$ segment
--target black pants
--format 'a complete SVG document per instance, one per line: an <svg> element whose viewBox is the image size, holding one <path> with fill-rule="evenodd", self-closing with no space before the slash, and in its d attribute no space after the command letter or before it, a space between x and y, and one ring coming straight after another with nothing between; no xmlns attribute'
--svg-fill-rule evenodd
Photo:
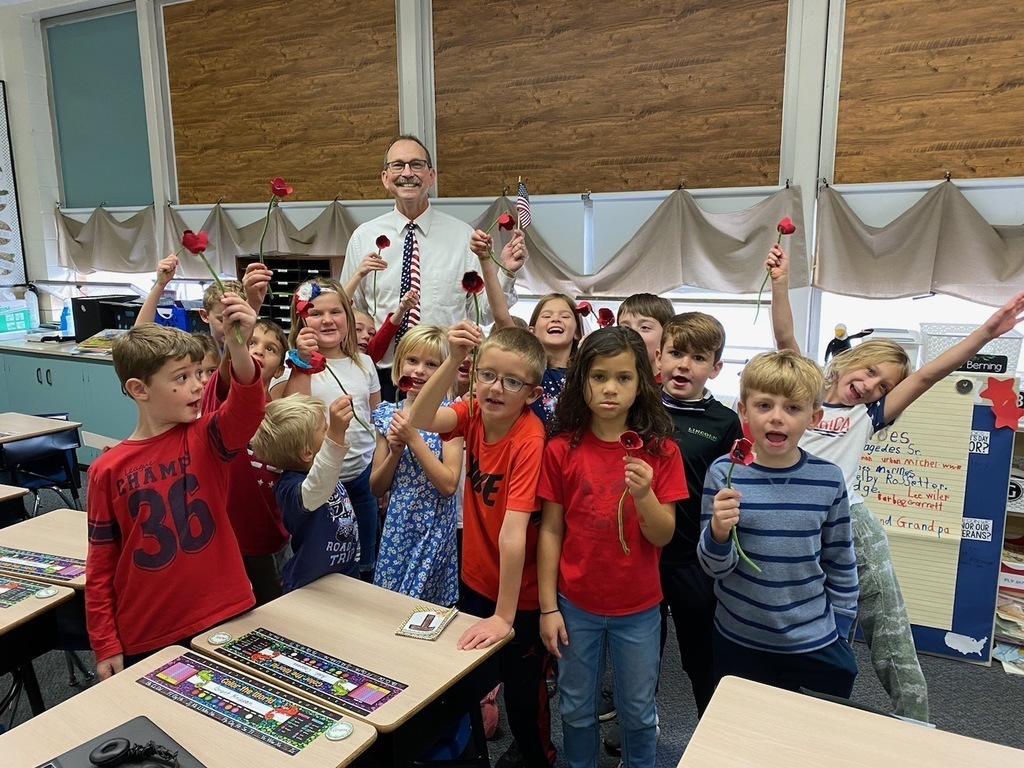
<svg viewBox="0 0 1024 768"><path fill-rule="evenodd" d="M663 595L661 651L663 656L667 638L667 614L670 607L678 643L682 667L691 682L698 718L703 714L713 694L717 680L715 676L713 663L712 638L714 631L714 615L717 603L713 587L714 582L702 569L698 563L688 565L662 565L660 570Z"/></svg>
<svg viewBox="0 0 1024 768"><path fill-rule="evenodd" d="M804 688L816 692L847 698L851 695L857 670L854 652L846 640L840 639L823 648L808 652L787 654L754 649L732 642L716 630L713 639L717 680L726 675L733 675L776 687L794 691Z"/></svg>
<svg viewBox="0 0 1024 768"><path fill-rule="evenodd" d="M513 625L515 637L499 651L499 661L504 689L504 701L510 729L529 768L549 768L554 762L556 753L551 741L550 722L550 708L545 677L545 665L547 653L539 635L539 610L518 610ZM460 610L484 618L493 616L496 606L495 602L475 592L460 582Z"/></svg>

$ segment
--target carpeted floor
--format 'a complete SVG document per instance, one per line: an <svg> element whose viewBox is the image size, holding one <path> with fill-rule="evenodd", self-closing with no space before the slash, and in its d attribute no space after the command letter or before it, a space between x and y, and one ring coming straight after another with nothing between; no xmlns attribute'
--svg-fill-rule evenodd
<svg viewBox="0 0 1024 768"><path fill-rule="evenodd" d="M971 737L1024 749L1024 676L1008 676L998 664L986 667L924 655L920 661L929 684L932 719L938 728ZM689 683L682 671L675 642L674 628L670 622L669 639L662 670L658 706L662 731L658 752L657 768L671 768L676 766L697 723ZM77 693L84 685L80 673L78 686L70 686L63 653L53 652L38 659L34 664L47 707L51 707ZM855 647L861 672L855 685L854 700L884 711L891 711L886 695L871 670L866 647L858 642ZM509 742L507 723L502 719L500 725L502 737L490 742L490 755L493 763L503 753ZM12 716L15 727L31 715L23 695ZM557 712L557 695L552 705L553 715L552 728L556 745L560 743L561 727ZM600 768L617 766L618 759L603 754ZM9 676L0 681L0 697L7 690ZM90 653L82 653L90 669L94 663ZM2 726L9 725L5 716ZM7 765L1 756L0 764Z"/></svg>

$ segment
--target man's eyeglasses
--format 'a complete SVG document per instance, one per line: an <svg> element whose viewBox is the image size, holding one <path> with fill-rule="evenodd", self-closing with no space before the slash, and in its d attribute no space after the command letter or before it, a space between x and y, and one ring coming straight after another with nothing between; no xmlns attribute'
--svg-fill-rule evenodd
<svg viewBox="0 0 1024 768"><path fill-rule="evenodd" d="M493 371L486 369L478 369L475 373L476 379L481 383L485 385L491 385L496 382L500 378L502 389L507 392L514 393L519 392L525 386L537 386L529 382L525 382L515 377L509 376L500 377Z"/></svg>
<svg viewBox="0 0 1024 768"><path fill-rule="evenodd" d="M416 159L408 161L402 161L398 160L386 162L385 168L394 173L402 173L407 165L413 172L419 172L424 170L429 167L428 161L421 159Z"/></svg>

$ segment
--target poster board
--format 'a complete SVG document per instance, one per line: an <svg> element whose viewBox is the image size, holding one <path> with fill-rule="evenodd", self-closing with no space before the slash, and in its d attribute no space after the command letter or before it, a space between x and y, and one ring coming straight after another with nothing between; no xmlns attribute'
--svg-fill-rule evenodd
<svg viewBox="0 0 1024 768"><path fill-rule="evenodd" d="M855 488L884 526L918 650L955 659L988 663L991 658L993 628L1014 430L1008 427L996 428L990 402L979 397L989 378L955 373L938 383L910 407L892 426L876 434L865 447Z"/></svg>
<svg viewBox="0 0 1024 768"><path fill-rule="evenodd" d="M0 286L18 285L26 283L24 249L18 205L13 153L11 142L6 97L6 84L0 80Z"/></svg>

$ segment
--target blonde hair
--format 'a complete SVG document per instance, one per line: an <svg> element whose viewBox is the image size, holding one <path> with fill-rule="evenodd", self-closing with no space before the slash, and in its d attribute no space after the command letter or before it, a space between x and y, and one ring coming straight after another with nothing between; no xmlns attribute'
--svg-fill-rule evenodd
<svg viewBox="0 0 1024 768"><path fill-rule="evenodd" d="M360 369L365 370L356 338L354 313L352 305L341 284L332 278L320 276L315 276L296 287L296 291L307 285L318 285L322 292L337 294L346 316L347 331L340 347L343 354L352 360ZM295 348L297 336L300 330L306 326L305 318L299 317L295 309L295 301L293 296L290 309L290 327L288 342L290 348Z"/></svg>
<svg viewBox="0 0 1024 768"><path fill-rule="evenodd" d="M515 327L494 330L483 342L479 348L477 360L481 359L486 350L492 347L509 352L517 356L526 366L534 384L540 384L547 365L547 355L540 341L529 331Z"/></svg>
<svg viewBox="0 0 1024 768"><path fill-rule="evenodd" d="M319 399L309 395L295 394L266 403L265 417L251 440L251 446L255 455L262 460L280 469L296 469L301 467L299 456L312 447L312 440L319 430L326 428L327 420L325 403Z"/></svg>
<svg viewBox="0 0 1024 768"><path fill-rule="evenodd" d="M740 400L746 403L751 390L784 397L797 402L810 403L814 409L821 405L824 386L824 377L821 368L814 361L791 350L782 350L757 354L744 366L740 379Z"/></svg>
<svg viewBox="0 0 1024 768"><path fill-rule="evenodd" d="M199 341L203 346L205 351L204 358L208 356L212 357L215 363L219 364L221 360L221 351L210 333L206 332L193 332L191 335Z"/></svg>
<svg viewBox="0 0 1024 768"><path fill-rule="evenodd" d="M898 382L908 377L913 369L908 355L901 346L891 340L877 339L863 342L832 357L825 370L825 386L831 385L845 372L876 365L880 363L892 363L898 367Z"/></svg>
<svg viewBox="0 0 1024 768"><path fill-rule="evenodd" d="M725 330L721 322L712 316L701 312L688 312L673 316L664 326L661 342L662 350L669 341L677 351L692 353L704 352L713 353L715 365L721 360L726 340Z"/></svg>
<svg viewBox="0 0 1024 768"><path fill-rule="evenodd" d="M447 330L436 326L419 324L413 327L402 337L396 348L391 369L392 380L397 385L401 376L401 370L405 358L415 350L423 349L429 354L437 357L439 362L443 363L450 353Z"/></svg>
<svg viewBox="0 0 1024 768"><path fill-rule="evenodd" d="M152 376L169 360L179 361L186 358L195 363L202 362L206 351L201 341L183 330L150 322L134 326L114 342L112 348L113 365L124 393L127 381L134 378L148 384Z"/></svg>
<svg viewBox="0 0 1024 768"><path fill-rule="evenodd" d="M237 280L229 280L221 279L224 290L223 292L215 280L204 290L203 299L203 307L207 312L211 312L216 305L222 301L225 292L230 293L234 293L240 296L245 296L244 288L241 282Z"/></svg>
<svg viewBox="0 0 1024 768"><path fill-rule="evenodd" d="M362 316L370 320L370 324L372 328L376 329L376 320L370 313L360 309L353 307L353 312L354 316Z"/></svg>

